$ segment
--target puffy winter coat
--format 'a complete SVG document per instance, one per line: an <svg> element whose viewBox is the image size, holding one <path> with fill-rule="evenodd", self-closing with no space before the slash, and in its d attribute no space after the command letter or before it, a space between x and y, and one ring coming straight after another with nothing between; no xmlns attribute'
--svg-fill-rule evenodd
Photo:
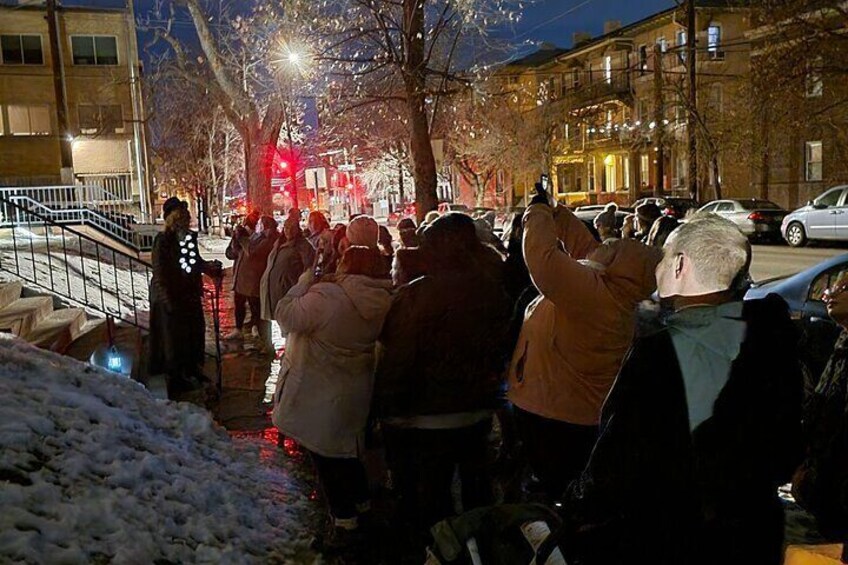
<svg viewBox="0 0 848 565"><path fill-rule="evenodd" d="M270 321L274 319L274 312L279 301L294 285L302 273L313 265L315 251L305 238L300 237L294 240L285 241L279 237L268 257L265 270L260 281L261 319Z"/></svg>
<svg viewBox="0 0 848 565"><path fill-rule="evenodd" d="M235 233L226 251L226 257L234 261L234 291L239 294L251 297L258 297L260 293L260 282L267 263L268 256L277 238L277 231L265 231L247 236L246 230L242 229Z"/></svg>
<svg viewBox="0 0 848 565"><path fill-rule="evenodd" d="M509 349L509 326L512 304L503 286L503 264L492 249L490 258L485 258L478 267L457 271L430 272L406 285L397 292L380 339L380 359L378 364L375 397L376 413L383 417L406 417L470 412L496 407Z"/></svg>
<svg viewBox="0 0 848 565"><path fill-rule="evenodd" d="M524 256L533 282L541 294L526 310L525 319L511 363L509 375L509 398L518 407L543 417L581 425L597 425L601 406L614 381L634 336L637 303L650 297L656 288L655 269L661 257L661 251L633 241L619 240L601 244L591 234L584 224L566 208L537 204L529 207L524 217ZM603 269L580 263L584 259L605 265ZM559 247L561 241L566 251Z"/></svg>
<svg viewBox="0 0 848 565"><path fill-rule="evenodd" d="M370 406L374 380L375 344L391 302L391 282L360 275L347 275L310 285L314 274L309 269L277 305L275 316L282 329L288 333L287 345L274 398L273 422L282 433L293 438L308 450L327 457L355 457L360 453Z"/></svg>

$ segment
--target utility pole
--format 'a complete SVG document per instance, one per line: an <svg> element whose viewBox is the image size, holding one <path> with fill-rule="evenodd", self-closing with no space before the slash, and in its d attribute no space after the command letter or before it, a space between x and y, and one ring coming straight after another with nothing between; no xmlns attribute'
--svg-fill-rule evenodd
<svg viewBox="0 0 848 565"><path fill-rule="evenodd" d="M663 63L663 56L660 44L655 44L654 49L654 140L656 158L656 175L657 179L654 185L653 196L662 196L664 189L665 166L664 157L665 153L664 144L664 128L665 112L662 63Z"/></svg>
<svg viewBox="0 0 848 565"><path fill-rule="evenodd" d="M50 46L54 87L59 135L62 184L74 184L73 169L72 140L68 120L68 111L66 98L63 60L61 51L56 6L56 0L46 0L48 30Z"/></svg>
<svg viewBox="0 0 848 565"><path fill-rule="evenodd" d="M697 88L696 23L695 0L687 0L687 54L688 88L687 134L688 142L688 185L690 197L697 202L699 197L696 130L697 126L696 114L697 110Z"/></svg>

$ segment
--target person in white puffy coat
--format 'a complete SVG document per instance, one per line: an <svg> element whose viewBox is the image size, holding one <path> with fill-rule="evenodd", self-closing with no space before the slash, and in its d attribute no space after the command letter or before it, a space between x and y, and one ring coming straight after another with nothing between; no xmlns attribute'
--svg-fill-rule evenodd
<svg viewBox="0 0 848 565"><path fill-rule="evenodd" d="M381 257L377 251L363 247L351 247L345 251L336 273L314 281L313 269L306 271L276 307L275 316L283 331L288 332L288 341L274 398L273 421L282 434L295 440L310 453L333 521L333 527L324 545L345 545L360 534L360 515L369 510L368 482L360 459L373 390L376 341L391 303L392 281L378 278L381 268Z"/></svg>

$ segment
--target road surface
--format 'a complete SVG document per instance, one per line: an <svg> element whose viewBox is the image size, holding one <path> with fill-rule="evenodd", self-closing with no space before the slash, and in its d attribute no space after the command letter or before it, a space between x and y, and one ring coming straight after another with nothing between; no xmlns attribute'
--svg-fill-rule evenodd
<svg viewBox="0 0 848 565"><path fill-rule="evenodd" d="M815 247L793 248L783 245L753 245L752 277L756 281L796 273L827 259L834 256L848 253L848 248L833 248Z"/></svg>

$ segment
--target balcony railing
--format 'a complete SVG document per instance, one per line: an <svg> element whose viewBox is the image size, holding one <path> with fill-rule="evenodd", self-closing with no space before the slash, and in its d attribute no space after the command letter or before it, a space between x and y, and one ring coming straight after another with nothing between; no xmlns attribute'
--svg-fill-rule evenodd
<svg viewBox="0 0 848 565"><path fill-rule="evenodd" d="M629 74L625 73L617 73L610 76L609 80L603 79L581 87L572 93L576 102L581 103L598 102L603 100L620 98L629 99L632 95Z"/></svg>

